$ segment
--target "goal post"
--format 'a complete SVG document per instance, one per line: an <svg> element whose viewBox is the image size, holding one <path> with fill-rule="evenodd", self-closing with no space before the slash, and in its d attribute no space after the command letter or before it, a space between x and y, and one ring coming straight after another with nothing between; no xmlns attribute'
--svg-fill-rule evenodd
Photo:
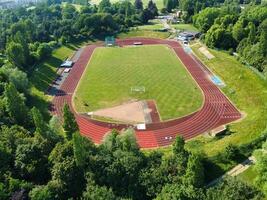
<svg viewBox="0 0 267 200"><path fill-rule="evenodd" d="M134 86L132 87L131 88L131 93L145 93L146 91L145 87L143 86Z"/></svg>

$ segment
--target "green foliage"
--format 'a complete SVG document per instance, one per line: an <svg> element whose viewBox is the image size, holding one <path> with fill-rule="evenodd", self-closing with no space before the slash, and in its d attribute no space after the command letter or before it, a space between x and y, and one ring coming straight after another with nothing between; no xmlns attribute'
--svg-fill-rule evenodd
<svg viewBox="0 0 267 200"><path fill-rule="evenodd" d="M48 45L50 44L44 43L43 43L39 45L37 51L38 59L41 60L42 60L50 56L52 52L52 48Z"/></svg>
<svg viewBox="0 0 267 200"><path fill-rule="evenodd" d="M31 109L32 115L33 120L36 128L36 132L43 136L45 136L45 135L48 130L47 124L45 123L41 114L39 110L35 107Z"/></svg>
<svg viewBox="0 0 267 200"><path fill-rule="evenodd" d="M173 11L171 10L175 8L179 5L179 2L176 0L164 0L164 5L167 11L169 12Z"/></svg>
<svg viewBox="0 0 267 200"><path fill-rule="evenodd" d="M22 67L26 65L26 58L24 56L24 52L23 54L24 50L23 47L20 43L16 43L12 41L8 44L6 52L9 60L10 62L19 67Z"/></svg>
<svg viewBox="0 0 267 200"><path fill-rule="evenodd" d="M208 189L207 194L207 200L226 200L224 199L233 200L254 199L262 199L263 197L262 193L257 190L258 189L252 188L248 185L234 178L228 178L224 179L219 185L212 188Z"/></svg>
<svg viewBox="0 0 267 200"><path fill-rule="evenodd" d="M230 31L227 30L220 26L221 25L214 24L208 31L205 36L205 42L207 45L208 46L214 48L216 47L217 48L229 49L229 48L234 46L235 44L235 42Z"/></svg>
<svg viewBox="0 0 267 200"><path fill-rule="evenodd" d="M239 149L235 146L231 144L229 144L225 149L225 158L228 160L233 160L238 158L239 154Z"/></svg>
<svg viewBox="0 0 267 200"><path fill-rule="evenodd" d="M186 171L183 182L184 182L185 185L190 186L196 187L198 188L202 188L204 184L204 170L201 158L201 155L191 154L188 159Z"/></svg>
<svg viewBox="0 0 267 200"><path fill-rule="evenodd" d="M10 65L3 65L5 66L1 67L0 71L7 77L9 82L13 83L17 90L21 92L27 92L27 91L29 88L29 82L26 73L22 71L17 68Z"/></svg>
<svg viewBox="0 0 267 200"><path fill-rule="evenodd" d="M135 0L134 5L136 9L140 11L141 10L143 10L143 4L142 0Z"/></svg>
<svg viewBox="0 0 267 200"><path fill-rule="evenodd" d="M110 188L109 189L105 186L101 186L97 185L93 179L89 177L88 176L87 181L86 191L83 192L82 199L85 200L114 200L118 199Z"/></svg>
<svg viewBox="0 0 267 200"><path fill-rule="evenodd" d="M205 199L204 196L203 192L201 190L193 188L192 186L188 186L177 184L166 184L163 188L161 192L157 197L156 200L171 200L175 199L180 200L198 200Z"/></svg>
<svg viewBox="0 0 267 200"><path fill-rule="evenodd" d="M81 134L77 132L73 134L73 147L74 155L77 166L79 166L84 169L89 165L90 166L91 162L90 164L91 157L96 151L94 144L89 140L83 136L79 135Z"/></svg>
<svg viewBox="0 0 267 200"><path fill-rule="evenodd" d="M70 110L69 106L66 103L63 108L63 119L64 121L63 126L67 139L70 140L72 139L72 135L77 131L78 131L78 125L75 119L75 116L74 115Z"/></svg>
<svg viewBox="0 0 267 200"><path fill-rule="evenodd" d="M220 14L221 12L219 8L207 8L203 10L198 14L194 15L193 19L193 23L200 31L204 33L208 31L209 29L213 24L215 20Z"/></svg>
<svg viewBox="0 0 267 200"><path fill-rule="evenodd" d="M59 181L66 192L66 195L70 197L76 197L80 196L84 187L85 181L85 180L83 176L83 172L78 167L75 162L75 159L72 157L67 157L67 158L62 161L63 162L58 162L54 164L51 172L52 174L52 180L57 180Z"/></svg>
<svg viewBox="0 0 267 200"><path fill-rule="evenodd" d="M20 124L20 125L24 125L27 124L28 116L28 110L24 102L24 98L19 94L13 83L10 83L5 86L5 89L4 94L5 98L6 108L9 115L14 122Z"/></svg>
<svg viewBox="0 0 267 200"><path fill-rule="evenodd" d="M29 194L29 197L33 200L49 200L53 198L53 197L51 193L48 188L49 187L41 186L37 186L31 190Z"/></svg>
<svg viewBox="0 0 267 200"><path fill-rule="evenodd" d="M111 4L109 0L101 0L101 2L99 4L98 8L98 12L103 13L109 13L110 12Z"/></svg>
<svg viewBox="0 0 267 200"><path fill-rule="evenodd" d="M18 145L16 150L15 157L15 166L21 175L21 176L27 180L30 180L35 181L39 183L43 183L45 181L49 178L49 174L48 159L47 160L48 153L51 150L49 146L46 141L41 138L34 138L36 139L31 138L33 139L24 140L24 142L23 143ZM46 176L38 176L41 174L46 174Z"/></svg>
<svg viewBox="0 0 267 200"><path fill-rule="evenodd" d="M267 194L267 158L266 154L267 148L267 141L264 142L262 146L262 149L256 150L254 151L253 155L254 155L256 159L256 163L254 167L254 169L257 173L257 175L255 181L256 185L263 189L264 193Z"/></svg>
<svg viewBox="0 0 267 200"><path fill-rule="evenodd" d="M196 14L193 18L194 25L200 29L201 31L206 32L205 37L205 42L209 47L222 49L234 51L236 49L240 55L241 61L252 66L256 68L261 72L266 72L267 63L266 62L266 56L267 38L266 34L267 28L267 24L266 20L267 14L267 10L266 6L261 5L257 6L247 6L240 14L238 2L232 1L226 1L223 8L207 8L203 10L198 14Z"/></svg>

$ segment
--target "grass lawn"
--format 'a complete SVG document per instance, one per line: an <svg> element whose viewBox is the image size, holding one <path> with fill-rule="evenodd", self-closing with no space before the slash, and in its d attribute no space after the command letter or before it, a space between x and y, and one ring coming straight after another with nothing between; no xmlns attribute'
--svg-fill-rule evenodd
<svg viewBox="0 0 267 200"><path fill-rule="evenodd" d="M254 182L257 175L257 173L254 169L254 166L253 165L251 166L245 171L237 176L239 178L243 181L249 184L250 185L255 186L255 183Z"/></svg>
<svg viewBox="0 0 267 200"><path fill-rule="evenodd" d="M74 103L78 112L86 112L118 105L133 99L155 99L162 119L165 120L185 115L197 110L202 106L202 96L201 92L191 77L177 57L174 52L167 47L162 45L156 46L145 46L118 48L97 48L94 53L89 65L81 79L74 98ZM145 86L146 93L132 93L130 88L134 86Z"/></svg>
<svg viewBox="0 0 267 200"><path fill-rule="evenodd" d="M158 9L160 9L164 7L163 4L163 0L154 0L154 1L156 4ZM97 5L102 1L100 0L91 0L90 2L91 4L95 4ZM143 3L144 8L146 8L148 4L149 0L144 0L142 1ZM110 0L111 3L115 3L121 1L119 0ZM130 1L133 5L134 1L134 0L130 0Z"/></svg>
<svg viewBox="0 0 267 200"><path fill-rule="evenodd" d="M184 32L184 30L189 31L198 31L198 29L191 24L172 24L171 27L172 27L179 30L183 30Z"/></svg>
<svg viewBox="0 0 267 200"><path fill-rule="evenodd" d="M209 60L202 55L199 51L200 44L197 44L191 47L200 59L217 75L226 83L226 87L223 88L223 92L228 96L241 112L243 112L246 116L242 121L230 125L230 131L233 133L220 139L208 139L204 137L200 137L191 142L188 142L189 145L194 143L196 145L191 145L192 149L194 147L198 149L202 147L205 153L210 156L214 155L224 150L225 147L229 144L239 145L248 143L254 139L260 136L263 131L266 127L267 121L267 82L261 78L249 69L244 66L232 56L222 51L209 50L216 58Z"/></svg>
<svg viewBox="0 0 267 200"><path fill-rule="evenodd" d="M139 26L136 28L139 30L158 30L164 28L163 24L158 20L156 19L152 20L150 20L148 24Z"/></svg>
<svg viewBox="0 0 267 200"><path fill-rule="evenodd" d="M138 27L133 29L128 32L122 33L121 33L116 37L123 39L123 38L138 37L143 37L156 38L165 39L169 37L170 35L170 33L168 32L163 32L150 30L142 28L140 28L141 26ZM149 24L148 26L150 26ZM153 24L152 26L154 26Z"/></svg>

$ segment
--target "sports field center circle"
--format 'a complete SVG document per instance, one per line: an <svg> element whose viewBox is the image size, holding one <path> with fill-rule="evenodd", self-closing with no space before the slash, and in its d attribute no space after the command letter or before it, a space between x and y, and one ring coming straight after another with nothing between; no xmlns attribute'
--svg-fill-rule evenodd
<svg viewBox="0 0 267 200"><path fill-rule="evenodd" d="M202 91L204 96L204 102L201 109L187 116L164 122L157 122L146 125L146 130L137 130L135 131L137 142L141 148L153 148L168 145L172 143L176 135L181 135L187 140L214 129L222 125L230 123L241 118L241 114L238 110L214 83L210 80L211 72L192 54L185 52L183 48L177 41L145 38L132 38L128 39L120 39L115 42L120 46L132 45L137 42L146 45L151 45L158 44L167 45L174 50L175 53L195 80ZM73 94L93 52L99 45L93 44L85 47L70 73L56 94L52 102L52 113L61 116L62 112L62 108L65 103L68 103L74 113L81 132L84 136L89 137L93 142L98 144L102 142L104 135L112 129L122 130L121 129L134 126L132 125L103 122L91 119L84 115L75 112L72 105L72 100Z"/></svg>

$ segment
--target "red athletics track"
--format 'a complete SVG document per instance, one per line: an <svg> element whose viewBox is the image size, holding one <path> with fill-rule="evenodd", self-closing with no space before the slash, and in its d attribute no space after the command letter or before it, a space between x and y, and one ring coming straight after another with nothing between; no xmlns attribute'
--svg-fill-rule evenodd
<svg viewBox="0 0 267 200"><path fill-rule="evenodd" d="M178 42L170 40L153 39L143 38L130 38L132 39L117 40L117 44L120 46L131 45L135 42L142 42L144 45L163 44L167 45L173 49L197 83L203 92L204 98L204 102L201 109L187 116L165 122L160 122L149 124L147 124L147 129L143 131L136 130L136 136L138 143L141 148L153 148L168 145L172 143L176 135L182 135L185 139L189 139L222 125L232 122L241 118L241 114L233 104L228 99L215 84L210 81L209 76L211 73L199 60L192 55L186 53ZM96 121L88 118L88 117L77 113L73 110L72 103L72 97L76 87L93 52L97 45L88 45L83 51L78 61L74 64L73 68L52 101L52 113L60 116L64 103L68 103L72 109L74 113L80 129L81 134L91 138L93 142L99 144L102 140L104 135L113 128L120 129L125 128L127 125L113 124Z"/></svg>

